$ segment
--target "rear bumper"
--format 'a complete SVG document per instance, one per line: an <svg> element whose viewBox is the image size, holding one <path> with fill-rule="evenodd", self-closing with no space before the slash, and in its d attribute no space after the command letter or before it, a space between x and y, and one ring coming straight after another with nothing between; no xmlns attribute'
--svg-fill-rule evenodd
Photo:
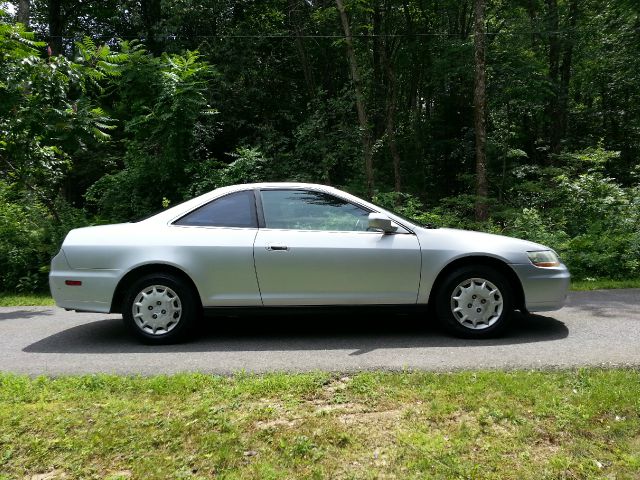
<svg viewBox="0 0 640 480"><path fill-rule="evenodd" d="M104 313L109 313L114 292L118 282L120 274L120 270L92 269L71 269L62 250L52 259L49 277L49 283L52 296L58 306L65 309ZM81 281L81 285L66 285L67 280Z"/></svg>
<svg viewBox="0 0 640 480"><path fill-rule="evenodd" d="M511 266L519 277L523 288L525 304L526 309L531 312L536 312L558 310L564 306L569 288L570 282L570 274L567 268L564 264L553 268L540 268L530 264L512 264Z"/></svg>

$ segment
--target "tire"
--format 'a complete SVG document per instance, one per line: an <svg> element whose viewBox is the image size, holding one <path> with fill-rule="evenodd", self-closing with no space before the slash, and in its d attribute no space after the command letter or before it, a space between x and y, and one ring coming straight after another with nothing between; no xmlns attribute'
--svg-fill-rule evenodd
<svg viewBox="0 0 640 480"><path fill-rule="evenodd" d="M136 337L144 343L157 345L175 343L185 340L196 322L199 304L192 288L180 278L170 274L158 273L144 276L132 283L126 293L122 308L124 322Z"/></svg>
<svg viewBox="0 0 640 480"><path fill-rule="evenodd" d="M469 265L455 270L446 276L437 292L436 301L436 313L439 320L446 329L455 336L466 338L488 338L500 335L509 324L513 316L514 300L512 288L504 275L497 270L488 266L480 265Z"/></svg>

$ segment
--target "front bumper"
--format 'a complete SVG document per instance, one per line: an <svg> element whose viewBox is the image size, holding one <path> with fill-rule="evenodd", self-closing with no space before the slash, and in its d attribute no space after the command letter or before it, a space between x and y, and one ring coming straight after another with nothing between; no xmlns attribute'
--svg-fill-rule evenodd
<svg viewBox="0 0 640 480"><path fill-rule="evenodd" d="M525 308L531 312L535 312L557 310L563 307L565 303L570 284L570 274L566 266L561 263L558 267L548 268L542 268L529 264L510 264L520 279L523 288L525 304Z"/></svg>

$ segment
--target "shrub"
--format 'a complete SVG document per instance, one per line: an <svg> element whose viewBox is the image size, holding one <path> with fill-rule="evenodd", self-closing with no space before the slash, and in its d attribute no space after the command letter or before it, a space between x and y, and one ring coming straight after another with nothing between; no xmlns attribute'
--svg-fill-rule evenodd
<svg viewBox="0 0 640 480"><path fill-rule="evenodd" d="M0 291L14 291L29 293L45 290L48 284L47 279L50 260L58 251L63 240L69 230L91 224L84 211L71 206L63 200L54 201L56 220L49 211L31 196L24 194L16 197L5 183L0 182Z"/></svg>
<svg viewBox="0 0 640 480"><path fill-rule="evenodd" d="M493 199L491 205L492 218L485 222L479 223L472 220L474 200L473 195L463 195L442 199L437 207L427 210L417 198L411 195L396 192L378 193L374 199L377 203L423 223L429 223L439 226L478 230L493 233L499 233L540 243L556 250L568 266L573 276L578 279L595 277L619 279L640 276L640 186L624 187L601 172L602 165L611 155L601 150L590 150L583 154L574 154L566 157L573 163L566 169L524 166L513 173L520 179L507 194L509 204L500 205Z"/></svg>
<svg viewBox="0 0 640 480"><path fill-rule="evenodd" d="M46 270L42 269L48 262L46 234L50 221L44 208L32 199L27 197L13 200L5 183L0 183L0 291L9 290L36 291L44 286Z"/></svg>

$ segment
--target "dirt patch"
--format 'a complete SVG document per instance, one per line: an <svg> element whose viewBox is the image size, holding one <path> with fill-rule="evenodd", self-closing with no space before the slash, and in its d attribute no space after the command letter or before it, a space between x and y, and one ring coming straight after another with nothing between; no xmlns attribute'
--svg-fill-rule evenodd
<svg viewBox="0 0 640 480"><path fill-rule="evenodd" d="M281 427L292 428L300 424L302 420L297 418L289 420L287 419L280 418L276 419L267 421L258 421L254 424L256 429L260 430L264 430L276 428Z"/></svg>
<svg viewBox="0 0 640 480"><path fill-rule="evenodd" d="M396 423L401 418L403 410L399 409L391 409L393 410L346 413L338 416L339 421L345 424L350 425L358 424L377 425Z"/></svg>
<svg viewBox="0 0 640 480"><path fill-rule="evenodd" d="M338 413L342 414L367 412L367 407L359 403L354 402L338 403L328 404L322 400L311 402L317 407L314 412L321 415L327 413Z"/></svg>
<svg viewBox="0 0 640 480"><path fill-rule="evenodd" d="M36 474L29 477L25 477L31 480L62 480L68 478L66 474L63 470L54 470L46 473Z"/></svg>

